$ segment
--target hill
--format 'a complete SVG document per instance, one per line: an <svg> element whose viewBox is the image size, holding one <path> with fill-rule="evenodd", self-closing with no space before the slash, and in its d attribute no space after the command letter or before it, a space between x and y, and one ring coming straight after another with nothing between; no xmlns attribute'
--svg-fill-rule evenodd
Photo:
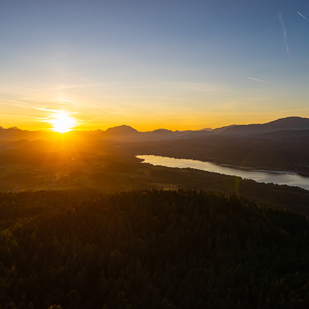
<svg viewBox="0 0 309 309"><path fill-rule="evenodd" d="M226 135L248 135L261 134L278 131L285 130L309 130L309 118L293 117L287 117L263 124L236 125L221 129L214 130L213 133L218 133Z"/></svg>
<svg viewBox="0 0 309 309"><path fill-rule="evenodd" d="M106 137L111 138L111 137L120 138L123 136L134 135L138 134L139 132L135 129L129 126L125 125L120 125L122 126L118 126L110 128L109 128L105 131L103 131L103 135Z"/></svg>
<svg viewBox="0 0 309 309"><path fill-rule="evenodd" d="M186 139L197 138L201 138L213 135L238 135L242 136L247 135L257 135L285 130L285 131L294 130L309 130L309 118L293 117L288 117L263 124L233 125L217 128L213 130L209 129L177 131L173 131L165 129L160 129L144 132L140 132L130 126L124 125L112 127L104 131L103 130L89 131L71 131L65 134L66 137L75 140L85 139L98 140L108 140L134 142L139 141L157 141ZM31 131L14 128L4 129L0 127L0 146L2 141L8 141L27 140L32 141L40 139L54 141L58 139L62 139L63 135L56 132L40 131Z"/></svg>

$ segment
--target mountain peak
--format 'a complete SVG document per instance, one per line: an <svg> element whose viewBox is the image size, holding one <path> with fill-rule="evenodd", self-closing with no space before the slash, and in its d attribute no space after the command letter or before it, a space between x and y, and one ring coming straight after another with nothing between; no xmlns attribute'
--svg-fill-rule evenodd
<svg viewBox="0 0 309 309"><path fill-rule="evenodd" d="M120 125L122 126L117 126L109 128L105 131L105 133L110 134L120 135L135 134L139 132L135 129L129 126L125 125Z"/></svg>
<svg viewBox="0 0 309 309"><path fill-rule="evenodd" d="M309 130L309 118L305 118L293 116L291 117L281 118L267 123L261 124L237 125L228 127L219 133L226 135L245 135L260 134L278 131L287 130Z"/></svg>

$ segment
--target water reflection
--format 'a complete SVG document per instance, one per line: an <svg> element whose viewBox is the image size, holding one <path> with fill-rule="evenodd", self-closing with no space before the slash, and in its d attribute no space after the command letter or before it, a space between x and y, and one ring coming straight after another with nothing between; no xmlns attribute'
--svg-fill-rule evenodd
<svg viewBox="0 0 309 309"><path fill-rule="evenodd" d="M182 168L192 168L212 172L214 172L227 175L238 176L245 179L251 179L259 182L281 184L285 184L291 186L297 186L309 190L309 177L304 177L294 173L284 172L264 171L245 169L241 169L229 166L218 165L208 162L204 162L195 160L183 159L178 159L166 157L150 155L140 155L136 157L144 160L145 163L149 163L153 165L158 165L167 167Z"/></svg>

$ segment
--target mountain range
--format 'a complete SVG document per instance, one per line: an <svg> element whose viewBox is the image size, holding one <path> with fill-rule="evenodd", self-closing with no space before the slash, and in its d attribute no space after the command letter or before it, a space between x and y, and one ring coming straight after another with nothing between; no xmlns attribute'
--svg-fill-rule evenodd
<svg viewBox="0 0 309 309"><path fill-rule="evenodd" d="M279 119L263 124L234 125L213 129L190 130L182 131L173 131L165 129L161 129L145 132L140 132L130 126L124 125L113 127L106 130L86 131L72 131L66 134L73 139L82 137L86 139L101 139L105 140L132 141L157 141L162 140L185 139L203 137L211 135L240 136L244 136L264 134L283 131L292 131L309 130L309 118L295 117L288 117ZM26 139L30 141L41 139L48 140L54 140L59 134L54 132L40 131L34 131L22 130L15 127L6 129L0 127L0 141L14 141L22 139Z"/></svg>
<svg viewBox="0 0 309 309"><path fill-rule="evenodd" d="M251 135L268 133L277 131L304 130L309 130L309 118L293 117L288 117L262 124L237 125L226 127L223 131L219 128L212 131L214 133L218 132L225 135Z"/></svg>

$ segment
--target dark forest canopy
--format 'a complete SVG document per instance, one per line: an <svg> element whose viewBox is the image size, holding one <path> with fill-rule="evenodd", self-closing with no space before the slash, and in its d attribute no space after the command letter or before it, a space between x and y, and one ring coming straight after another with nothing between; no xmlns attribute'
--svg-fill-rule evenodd
<svg viewBox="0 0 309 309"><path fill-rule="evenodd" d="M165 191L149 190L97 195L93 192L59 192L13 193L0 195L1 213L0 252L0 303L3 308L48 308L55 304L64 308L243 308L309 308L309 268L309 224L306 217L289 211L258 207L253 202L234 195L229 196L201 191Z"/></svg>

